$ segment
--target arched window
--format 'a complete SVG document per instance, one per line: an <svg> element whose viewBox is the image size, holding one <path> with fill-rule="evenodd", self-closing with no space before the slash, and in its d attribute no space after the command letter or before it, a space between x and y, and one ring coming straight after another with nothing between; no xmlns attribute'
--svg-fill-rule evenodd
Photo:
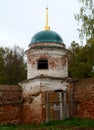
<svg viewBox="0 0 94 130"><path fill-rule="evenodd" d="M38 69L48 69L48 60L44 59L39 59L38 62L38 67L37 65Z"/></svg>

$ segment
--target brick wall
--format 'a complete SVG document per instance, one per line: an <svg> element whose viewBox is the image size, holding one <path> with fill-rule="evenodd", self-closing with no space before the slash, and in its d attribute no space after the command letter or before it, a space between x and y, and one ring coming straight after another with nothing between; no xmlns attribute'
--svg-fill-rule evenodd
<svg viewBox="0 0 94 130"><path fill-rule="evenodd" d="M74 115L77 117L83 118L94 119L94 78L89 78L91 79L85 79L77 82L74 89L74 111L75 109Z"/></svg>
<svg viewBox="0 0 94 130"><path fill-rule="evenodd" d="M21 120L22 124L33 124L31 123L36 124L41 124L43 121L42 105L41 94L40 93L36 95L30 95L32 96L26 95L25 95L24 99L25 98L23 103L23 107L21 115Z"/></svg>
<svg viewBox="0 0 94 130"><path fill-rule="evenodd" d="M0 124L16 124L20 123L21 108L22 106L21 104L22 100L21 91L21 87L20 87L16 85L0 85Z"/></svg>
<svg viewBox="0 0 94 130"><path fill-rule="evenodd" d="M40 123L44 121L46 115L44 113L42 106L41 97L40 93L36 95L33 95L27 98L25 97L26 100L24 100L24 97L25 95L22 96L22 88L16 85L0 85L0 125L5 124L19 124L23 123L27 124L32 123ZM87 79L79 81L75 84L74 88L74 92L73 96L74 100L74 111L73 115L76 117L92 119L94 119L94 78L90 78L92 79ZM69 90L69 94L70 93L70 89L69 88L67 91ZM72 86L68 87L71 88L72 88ZM31 99L32 97L32 101Z"/></svg>

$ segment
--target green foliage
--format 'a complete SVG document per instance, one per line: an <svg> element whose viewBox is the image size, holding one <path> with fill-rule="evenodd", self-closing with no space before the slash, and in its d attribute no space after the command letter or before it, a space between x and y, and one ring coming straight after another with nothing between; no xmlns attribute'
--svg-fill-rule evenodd
<svg viewBox="0 0 94 130"><path fill-rule="evenodd" d="M33 130L31 129L38 130L73 130L74 128L81 129L79 128L87 130L90 128L92 128L93 130L94 126L94 120L85 119L73 118L68 118L64 120L59 120L47 122L41 125L31 125L33 124L28 125L24 125L18 126L14 125L14 126L12 125L0 126L0 130Z"/></svg>
<svg viewBox="0 0 94 130"><path fill-rule="evenodd" d="M80 13L75 14L75 18L78 22L80 26L78 30L79 30L79 35L81 40L83 40L85 36L87 39L88 39L92 37L94 37L94 0L79 0L81 4L81 6L79 12Z"/></svg>
<svg viewBox="0 0 94 130"><path fill-rule="evenodd" d="M24 58L24 51L20 48L16 46L12 49L8 48L5 48L1 47L0 50L0 84L8 84L6 85L12 84L10 85L14 84L18 84L18 82L25 79L26 77L26 64Z"/></svg>
<svg viewBox="0 0 94 130"><path fill-rule="evenodd" d="M75 78L79 79L93 77L94 75L94 73L92 69L94 65L94 41L90 43L89 42L84 46L79 46L77 43L73 42L72 43L70 48L68 49L70 50L69 57L69 76Z"/></svg>
<svg viewBox="0 0 94 130"><path fill-rule="evenodd" d="M70 50L72 54L71 55L74 55L74 59L72 56L70 57L70 61L74 61L73 62L69 64L69 75L71 76L79 79L80 78L84 78L93 77L94 75L94 0L80 0L78 1L82 4L81 5L79 12L76 14L75 15L75 19L78 21L79 25L79 30L78 28L80 38L83 43L84 38L86 38L86 45L81 47L82 46L79 46L74 49L74 53L71 51L73 51L73 47L71 44L71 48ZM79 48L79 52L75 51L78 49L76 48Z"/></svg>

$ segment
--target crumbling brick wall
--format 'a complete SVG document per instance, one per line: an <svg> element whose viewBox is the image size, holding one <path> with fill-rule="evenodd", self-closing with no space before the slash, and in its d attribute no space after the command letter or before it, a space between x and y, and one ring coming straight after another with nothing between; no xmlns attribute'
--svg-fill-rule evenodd
<svg viewBox="0 0 94 130"><path fill-rule="evenodd" d="M22 89L20 86L14 85L0 85L0 125L7 124L20 124L27 123L25 124L34 123L42 123L46 118L46 113L42 105L42 98L45 98L42 96L41 98L41 93L40 93L33 95L27 95L27 97L26 99L26 95L22 95ZM71 107L73 107L73 116L76 117L92 119L94 119L94 78L90 78L92 79L87 79L81 80L76 83L75 83L74 87L70 86L67 90L69 94L69 95L67 98L67 100L69 100L71 99L70 96L73 95L73 104L71 104ZM70 89L73 89L74 93L70 93Z"/></svg>
<svg viewBox="0 0 94 130"><path fill-rule="evenodd" d="M21 92L21 87L20 87L16 85L0 85L0 124L16 124L20 123L21 108L22 98L21 94L22 90Z"/></svg>
<svg viewBox="0 0 94 130"><path fill-rule="evenodd" d="M25 95L24 93L23 98L23 106L21 116L21 123L24 124L41 124L44 120L43 115L44 117L44 114L42 104L42 95L39 91L39 93L37 93L29 95L30 94Z"/></svg>
<svg viewBox="0 0 94 130"><path fill-rule="evenodd" d="M94 78L89 78L91 79L86 79L79 81L75 84L74 91L74 115L77 117L83 118L94 119Z"/></svg>

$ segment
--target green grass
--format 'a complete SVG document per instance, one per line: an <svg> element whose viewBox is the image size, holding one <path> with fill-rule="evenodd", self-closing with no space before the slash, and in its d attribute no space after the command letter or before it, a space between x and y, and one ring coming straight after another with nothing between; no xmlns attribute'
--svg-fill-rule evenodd
<svg viewBox="0 0 94 130"><path fill-rule="evenodd" d="M74 127L80 128L84 127L82 128L93 128L94 130L94 120L83 119L73 118L69 118L64 120L59 120L47 122L41 125L38 125L38 126L30 124L31 125L20 125L22 126L10 125L0 126L0 130L30 130L34 129L35 130L73 130Z"/></svg>

